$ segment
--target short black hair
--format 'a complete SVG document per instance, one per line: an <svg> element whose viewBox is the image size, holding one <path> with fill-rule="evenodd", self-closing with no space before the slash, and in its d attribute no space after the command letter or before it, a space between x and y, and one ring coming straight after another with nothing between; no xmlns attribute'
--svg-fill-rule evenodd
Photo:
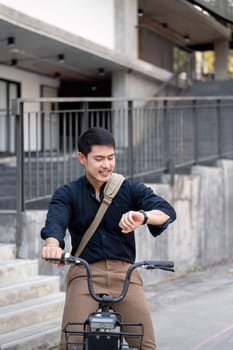
<svg viewBox="0 0 233 350"><path fill-rule="evenodd" d="M87 130L82 134L81 135L78 140L78 149L86 158L89 152L91 152L92 146L97 145L101 145L112 146L115 150L115 141L113 136L107 129L98 127L92 127L94 128L90 128Z"/></svg>

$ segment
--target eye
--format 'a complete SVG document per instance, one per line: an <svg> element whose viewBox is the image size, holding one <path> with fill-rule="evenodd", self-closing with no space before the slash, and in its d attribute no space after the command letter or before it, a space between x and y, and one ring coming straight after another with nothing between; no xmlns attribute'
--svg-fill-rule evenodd
<svg viewBox="0 0 233 350"><path fill-rule="evenodd" d="M103 160L105 158L101 157L95 157L95 159L94 157L95 161L99 162Z"/></svg>

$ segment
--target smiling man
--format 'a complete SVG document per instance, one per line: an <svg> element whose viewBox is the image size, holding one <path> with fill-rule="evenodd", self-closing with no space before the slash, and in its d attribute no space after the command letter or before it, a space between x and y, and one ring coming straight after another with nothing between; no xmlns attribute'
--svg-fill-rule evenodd
<svg viewBox="0 0 233 350"><path fill-rule="evenodd" d="M125 179L97 229L81 254L80 257L88 261L92 270L96 294L109 294L115 296L120 294L125 273L131 263L135 261L136 252L134 230L141 225L147 224L151 234L155 237L162 233L176 217L175 211L168 202L154 193L151 189L140 183ZM46 241L42 251L42 258L46 259L53 258L60 258L64 249L64 239L67 228L71 236L72 249L71 253L74 255L85 232L93 220L104 197L104 189L107 182L111 177L115 167L115 142L111 133L102 128L90 128L80 136L78 143L78 158L85 170L85 175L74 181L59 188L53 195L49 208L45 226L41 232L41 237ZM145 296L141 278L138 271L134 272L126 298L116 305L115 311L122 314L125 322L132 323L142 323L144 327L144 335L141 350L155 350L156 346L150 313ZM70 274L66 292L66 301L63 316L63 327L69 322L84 322L90 313L95 312L98 307L97 302L90 297L88 293L86 276L82 266L75 266ZM65 338L62 332L60 350L65 350ZM128 343L135 348L138 348L131 338Z"/></svg>

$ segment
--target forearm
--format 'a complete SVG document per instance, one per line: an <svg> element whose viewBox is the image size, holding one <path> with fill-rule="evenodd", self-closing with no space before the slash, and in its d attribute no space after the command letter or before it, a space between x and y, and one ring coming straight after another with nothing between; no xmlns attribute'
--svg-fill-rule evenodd
<svg viewBox="0 0 233 350"><path fill-rule="evenodd" d="M148 218L147 223L147 224L159 226L164 224L170 217L165 213L159 210L152 210L150 211L145 211L146 214Z"/></svg>
<svg viewBox="0 0 233 350"><path fill-rule="evenodd" d="M140 210L138 211L130 211L123 214L119 223L120 228L121 228L123 233L127 233L131 232L141 225L145 223L150 225L159 226L160 226L167 222L167 220L171 217L165 213L159 210L155 210L147 211Z"/></svg>

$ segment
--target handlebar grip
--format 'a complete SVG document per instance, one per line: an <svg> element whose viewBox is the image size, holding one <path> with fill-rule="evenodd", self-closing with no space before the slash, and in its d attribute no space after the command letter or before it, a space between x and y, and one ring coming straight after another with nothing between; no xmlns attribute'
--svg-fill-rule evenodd
<svg viewBox="0 0 233 350"><path fill-rule="evenodd" d="M49 261L53 261L59 263L66 264L70 258L71 257L69 253L63 253L61 256L61 258L47 258L44 260ZM74 261L70 261L71 264Z"/></svg>
<svg viewBox="0 0 233 350"><path fill-rule="evenodd" d="M156 261L150 260L148 261L144 261L143 265L142 266L146 269L167 269L169 270L174 268L174 262L172 261Z"/></svg>

